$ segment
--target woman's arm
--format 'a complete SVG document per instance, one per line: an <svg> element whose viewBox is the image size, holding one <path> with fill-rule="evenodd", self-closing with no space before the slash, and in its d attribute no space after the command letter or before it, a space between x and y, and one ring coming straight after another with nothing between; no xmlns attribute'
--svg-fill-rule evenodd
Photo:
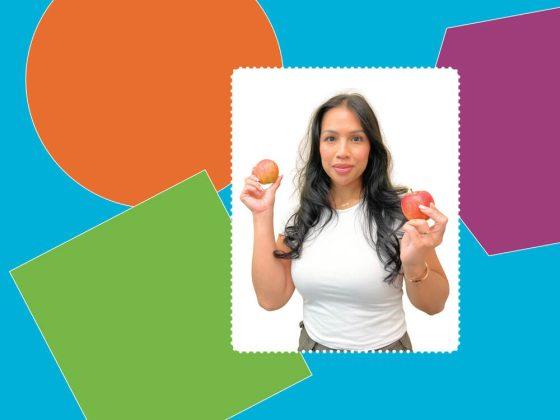
<svg viewBox="0 0 560 420"><path fill-rule="evenodd" d="M429 271L427 278L418 282L413 282L409 280L405 281L407 295L413 305L417 308L431 315L437 314L443 310L449 294L449 285L447 277L440 263L434 248L427 253L425 264L418 266L407 266L403 264L403 268L406 279L418 279L424 277L426 273L426 263Z"/></svg>
<svg viewBox="0 0 560 420"><path fill-rule="evenodd" d="M401 228L405 232L400 245L400 255L402 263L402 267L406 280L406 288L407 294L412 304L419 309L431 315L436 314L442 311L449 294L449 283L434 249L442 243L448 218L435 207L434 203L430 203L430 207L418 206L421 211L434 221L434 225L430 227L425 219L411 219ZM410 280L423 279L417 283Z"/></svg>
<svg viewBox="0 0 560 420"><path fill-rule="evenodd" d="M277 245L274 240L273 217L273 209L272 209L253 215L254 233L254 241L252 267L252 279L255 292L260 306L269 311L278 309L284 306L289 300L293 294L295 288L291 276L291 260L285 260L274 257L273 252L276 248L286 252L287 248L283 243L283 238L281 235Z"/></svg>

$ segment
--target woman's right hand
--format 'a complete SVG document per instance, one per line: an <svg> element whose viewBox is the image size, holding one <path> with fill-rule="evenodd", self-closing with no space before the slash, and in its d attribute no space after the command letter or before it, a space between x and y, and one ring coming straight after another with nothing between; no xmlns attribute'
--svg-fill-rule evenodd
<svg viewBox="0 0 560 420"><path fill-rule="evenodd" d="M245 184L240 196L241 201L249 208L254 215L265 211L272 210L274 206L276 190L277 190L284 175L279 176L275 182L270 187L265 190L261 185L255 175L251 175L245 179Z"/></svg>

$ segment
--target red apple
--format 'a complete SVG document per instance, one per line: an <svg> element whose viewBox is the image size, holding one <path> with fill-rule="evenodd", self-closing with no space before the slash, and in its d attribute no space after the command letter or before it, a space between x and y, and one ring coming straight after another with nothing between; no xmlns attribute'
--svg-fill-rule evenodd
<svg viewBox="0 0 560 420"><path fill-rule="evenodd" d="M429 208L430 203L434 202L433 198L429 192L423 191L418 191L414 192L410 192L403 196L401 200L401 205L402 211L404 215L408 220L415 219L429 219L429 217L420 210L418 206L423 205Z"/></svg>
<svg viewBox="0 0 560 420"><path fill-rule="evenodd" d="M268 184L273 183L277 180L279 173L279 169L277 165L274 161L268 159L264 159L259 162L253 169L253 175L257 176L261 184Z"/></svg>

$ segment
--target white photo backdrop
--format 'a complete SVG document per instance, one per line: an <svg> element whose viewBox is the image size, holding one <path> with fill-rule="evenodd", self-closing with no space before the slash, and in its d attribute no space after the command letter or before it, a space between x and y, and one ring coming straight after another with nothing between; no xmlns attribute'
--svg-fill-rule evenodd
<svg viewBox="0 0 560 420"><path fill-rule="evenodd" d="M281 232L283 223L298 205L295 178L298 153L313 113L324 101L339 93L355 92L365 96L377 115L385 142L393 158L392 179L394 183L410 186L415 190L427 190L433 195L436 205L449 219L443 243L436 250L450 282L450 294L443 313L431 316L414 308L404 293L403 299L408 331L415 351L456 351L459 340L458 314L459 248L458 233L459 211L459 75L454 69L236 69L232 77L232 345L236 351L296 351L300 329L298 324L302 317L302 299L297 290L288 304L277 311L267 312L259 306L252 286L251 273L253 242L252 214L239 199L245 179L258 161L267 158L276 161L284 178L276 196L274 225L276 236Z"/></svg>

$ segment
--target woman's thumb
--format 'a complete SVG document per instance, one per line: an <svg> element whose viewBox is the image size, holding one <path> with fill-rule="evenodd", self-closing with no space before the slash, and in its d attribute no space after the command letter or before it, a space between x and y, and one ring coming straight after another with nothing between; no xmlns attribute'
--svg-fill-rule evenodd
<svg viewBox="0 0 560 420"><path fill-rule="evenodd" d="M283 175L280 175L274 183L270 188L271 190L272 188L272 192L276 192L276 191L280 185L281 181L283 177Z"/></svg>

